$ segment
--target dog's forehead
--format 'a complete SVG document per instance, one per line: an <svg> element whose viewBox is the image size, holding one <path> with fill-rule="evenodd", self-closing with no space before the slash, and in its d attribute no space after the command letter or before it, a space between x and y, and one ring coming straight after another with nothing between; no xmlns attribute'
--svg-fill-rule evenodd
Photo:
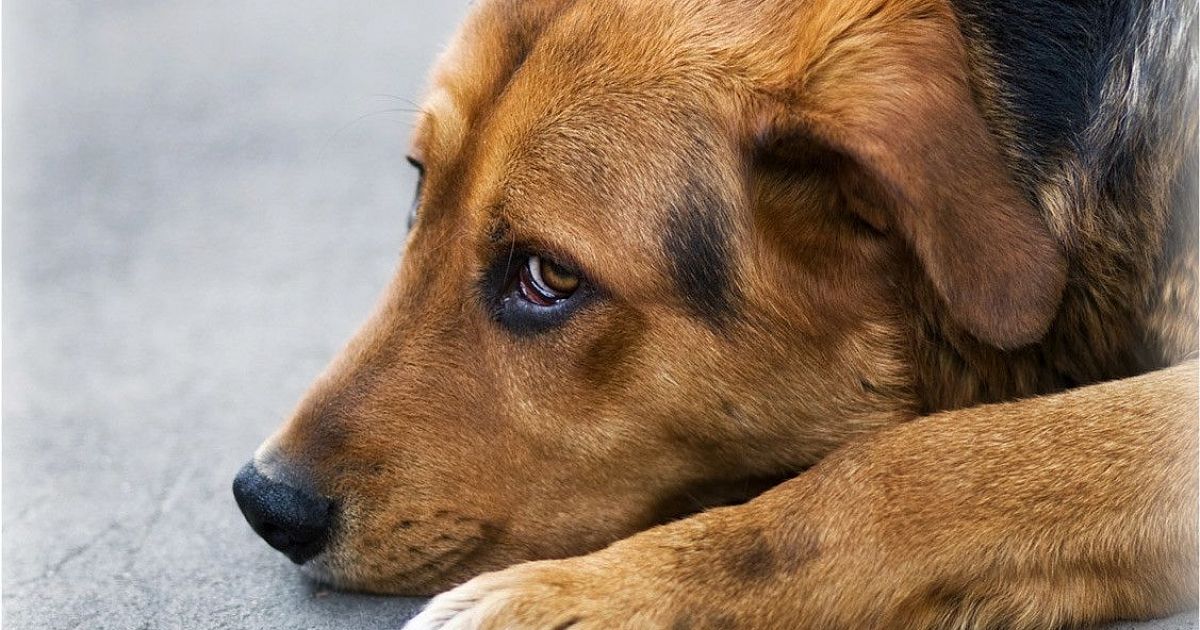
<svg viewBox="0 0 1200 630"><path fill-rule="evenodd" d="M711 104L702 100L727 73L721 67L729 61L691 32L702 27L684 25L667 3L542 0L492 0L480 3L435 68L416 137L416 149L448 160L468 154L474 142L495 153L522 151L524 158L539 156L553 161L570 152L577 164L605 159L631 161L643 156L653 158L657 148L664 154L695 153L690 141L703 134L697 119ZM627 141L617 141L617 135L628 136ZM513 155L497 156L508 161Z"/></svg>
<svg viewBox="0 0 1200 630"><path fill-rule="evenodd" d="M456 213L458 228L478 237L494 237L497 223L506 226L504 237L531 242L564 252L590 270L615 274L634 266L659 268L657 276L695 294L698 283L707 285L695 310L715 313L726 308L720 277L700 278L679 271L702 260L718 268L728 236L729 192L737 186L737 175L729 171L733 148L703 81L705 60L651 59L653 46L626 54L619 42L580 37L580 32L596 32L596 23L566 21L549 30L502 71L504 78L480 78L480 71L495 72L504 64L496 60L513 51L501 47L492 55L457 52L449 54L435 74L435 85L425 104L417 141L418 151L434 153L441 164L455 163L458 204L442 211ZM613 284L631 281L625 276L611 279ZM484 62L483 69L463 62Z"/></svg>

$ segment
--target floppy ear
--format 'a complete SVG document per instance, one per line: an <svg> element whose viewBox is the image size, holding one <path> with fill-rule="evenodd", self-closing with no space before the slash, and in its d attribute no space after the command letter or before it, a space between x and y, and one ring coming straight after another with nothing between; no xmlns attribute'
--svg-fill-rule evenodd
<svg viewBox="0 0 1200 630"><path fill-rule="evenodd" d="M864 175L876 185L851 193L877 207L866 209L864 218L899 231L918 257L954 319L978 339L1005 350L1035 342L1045 334L1058 309L1067 274L1064 256L1038 211L1019 189L971 96L960 37L951 20L925 17L903 21L876 15L840 32L842 36L819 44L821 49L767 116L765 134L803 135L849 159L857 172L842 185L856 187Z"/></svg>

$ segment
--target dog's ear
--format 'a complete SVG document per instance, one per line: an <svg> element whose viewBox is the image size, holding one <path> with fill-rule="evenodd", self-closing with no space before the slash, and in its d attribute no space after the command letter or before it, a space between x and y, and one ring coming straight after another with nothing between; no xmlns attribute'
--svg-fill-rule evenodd
<svg viewBox="0 0 1200 630"><path fill-rule="evenodd" d="M1067 274L1064 256L1040 214L1019 189L973 99L968 82L961 40L952 19L922 19L864 22L830 40L804 44L822 49L759 118L758 139L769 141L775 135L802 136L844 157L851 165L843 183L868 221L897 230L915 253L945 303L951 316L977 338L1004 350L1024 346L1043 337L1058 309Z"/></svg>

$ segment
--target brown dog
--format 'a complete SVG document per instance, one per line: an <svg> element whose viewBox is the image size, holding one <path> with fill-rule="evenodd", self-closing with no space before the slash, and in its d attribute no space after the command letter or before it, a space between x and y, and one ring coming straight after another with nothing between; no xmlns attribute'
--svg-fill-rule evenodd
<svg viewBox="0 0 1200 630"><path fill-rule="evenodd" d="M1071 3L1049 0L493 0L479 5L437 68L411 153L424 178L405 260L373 317L234 484L239 503L256 530L318 578L342 587L392 593L431 594L521 561L548 559L481 576L434 600L411 627L1043 628L1162 615L1194 604L1197 594L1196 6L1183 0Z"/></svg>

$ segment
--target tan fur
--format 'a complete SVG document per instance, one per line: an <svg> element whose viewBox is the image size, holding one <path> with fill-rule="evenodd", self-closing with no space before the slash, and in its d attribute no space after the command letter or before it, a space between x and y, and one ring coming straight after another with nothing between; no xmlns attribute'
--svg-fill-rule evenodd
<svg viewBox="0 0 1200 630"><path fill-rule="evenodd" d="M817 0L812 2L491 0L478 6L436 69L412 150L427 172L418 218L400 269L370 321L316 384L286 426L260 450L259 461L282 458L311 471L319 490L342 505L336 538L307 569L340 586L381 592L432 593L521 561L591 555L523 565L477 579L435 602L432 609L489 627L771 627L775 628L1046 627L1170 613L1196 597L1196 364L1196 294L1195 238L1165 247L1178 204L1170 186L1195 135L1194 122L1145 163L1145 199L1112 199L1093 193L1073 157L1032 202L1012 175L1005 130L979 84L987 74L943 0ZM524 338L500 328L480 303L481 270L517 247L532 248L580 268L605 294L558 329ZM715 323L696 316L676 285L662 239L681 188L699 181L726 210L732 316ZM1090 221L1089 209L1143 203L1145 219L1122 235ZM752 501L636 532L715 503L748 499L768 481L814 466ZM1133 377L1058 393L1065 387Z"/></svg>

